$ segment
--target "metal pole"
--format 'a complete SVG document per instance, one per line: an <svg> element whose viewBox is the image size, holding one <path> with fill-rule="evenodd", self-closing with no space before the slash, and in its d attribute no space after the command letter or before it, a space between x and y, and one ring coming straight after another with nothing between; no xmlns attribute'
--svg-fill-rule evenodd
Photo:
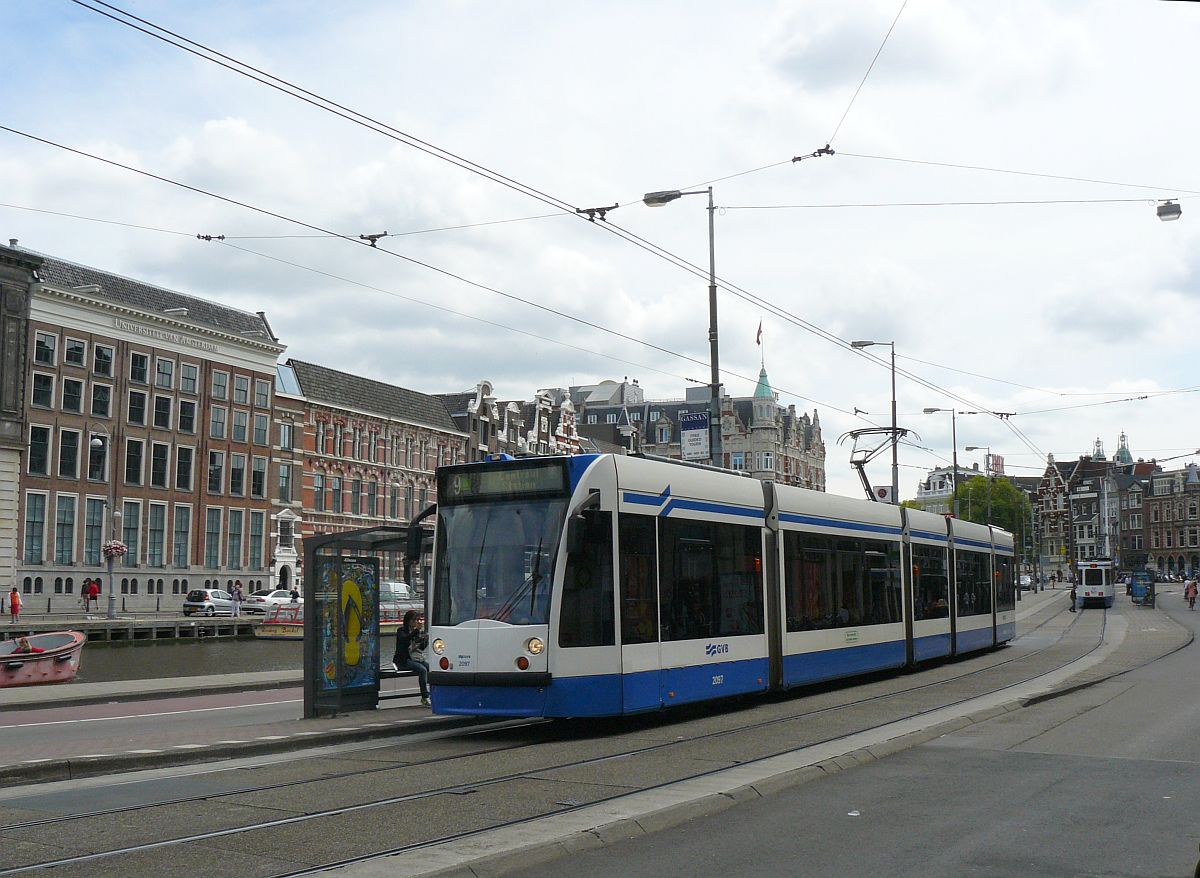
<svg viewBox="0 0 1200 878"><path fill-rule="evenodd" d="M116 597L114 587L114 557L110 554L107 560L107 604L106 619L117 619L116 606ZM110 478L109 519L109 542L116 539L115 485ZM111 459L110 462L110 476L111 474Z"/></svg>
<svg viewBox="0 0 1200 878"><path fill-rule="evenodd" d="M985 466L986 476L988 481L987 506L987 524L992 525L992 475L990 446L986 448L986 456Z"/></svg>
<svg viewBox="0 0 1200 878"><path fill-rule="evenodd" d="M952 442L953 446L952 457L952 483L953 515L955 518L959 518L959 499L957 496L957 476L958 472L956 430L956 410L951 408L952 420Z"/></svg>
<svg viewBox="0 0 1200 878"><path fill-rule="evenodd" d="M891 404L892 472L892 505L899 505L898 488L898 444L897 421L896 382L895 353L895 345L894 340L890 342L891 348L891 389L892 393Z"/></svg>
<svg viewBox="0 0 1200 878"><path fill-rule="evenodd" d="M715 210L713 198L713 189L710 185L707 190L708 194L709 234L709 307L710 375L710 458L712 466L723 467L723 460L721 444L721 415L718 332L717 289L715 278Z"/></svg>

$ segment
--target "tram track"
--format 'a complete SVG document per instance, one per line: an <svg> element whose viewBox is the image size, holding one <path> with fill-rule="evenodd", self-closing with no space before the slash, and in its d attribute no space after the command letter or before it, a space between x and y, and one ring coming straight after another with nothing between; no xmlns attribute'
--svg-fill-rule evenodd
<svg viewBox="0 0 1200 878"><path fill-rule="evenodd" d="M243 835L311 825L375 809L402 808L407 810L440 797L469 795L522 780L660 754L676 749L828 716L923 692L1043 654L1049 646L935 681L728 728L579 759L553 760L471 782L437 785L430 789L241 825L181 835L0 870L0 876L21 874L49 867L84 866L103 859L138 855ZM144 812L140 819L151 819L153 808L201 801L214 802L263 792L387 772L404 772L482 756L503 755L535 747L546 741L538 740L501 748L482 748L468 753L411 763L395 764L282 783L258 785L220 792L10 824L0 828L0 835L20 830L48 829L75 821ZM547 811L417 841L276 874L296 876L369 858L412 851L443 842L620 798L634 790L624 786L618 793L572 804L557 802ZM904 719L910 719L1037 678L1050 671L1044 668L1031 676L1003 680L999 684L957 699L939 700L921 709L890 716L883 723L854 723L852 730L790 743L742 762L748 764L805 747L815 746ZM653 789L688 778L703 777L729 766L677 776L638 789ZM1091 653L1103 643L1106 613L1093 645L1081 654L1070 654L1059 667ZM663 727L667 722L651 722L630 733L635 735ZM1083 613L1062 630L1058 643L1086 617ZM528 727L554 728L559 724L531 723ZM1041 624L1048 624L1061 614L1055 613ZM715 715L720 718L731 711L727 709Z"/></svg>
<svg viewBox="0 0 1200 878"><path fill-rule="evenodd" d="M317 782L341 780L406 769L435 766L442 763L479 756L498 755L547 743L543 739L498 747L485 748L412 762L393 763L286 781L233 788L219 792L182 796L142 803L0 825L0 833L87 819L131 813L150 808L178 805L224 797L265 792ZM993 670L1013 662L1029 660L1051 647L1046 647L955 675L893 691L722 731L686 739L692 741L721 736L781 723L814 717L836 710L842 710L933 688ZM551 738L568 736L570 732L557 723L537 718L530 721L509 721L445 733L439 737L471 737L500 731L511 732L524 728L548 730ZM850 691L865 685L861 679L849 684L845 679L778 693L776 697L786 699L802 698L816 691ZM1026 637L1068 612L1064 607L1020 636ZM747 695L718 706L727 714L745 705ZM950 666L946 660L924 666L926 670L934 671ZM1081 613L1062 631L1063 636L1084 617ZM885 672L876 676L886 680L894 677L894 672ZM617 755L630 755L658 748L648 748ZM982 656L973 654L963 658L979 660ZM651 713L637 719L659 716Z"/></svg>

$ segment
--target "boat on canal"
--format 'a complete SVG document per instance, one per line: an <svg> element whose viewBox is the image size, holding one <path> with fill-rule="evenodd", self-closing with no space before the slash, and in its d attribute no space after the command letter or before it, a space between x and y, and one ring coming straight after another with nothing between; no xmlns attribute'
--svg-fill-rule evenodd
<svg viewBox="0 0 1200 878"><path fill-rule="evenodd" d="M0 642L0 688L71 682L75 678L80 665L82 649L86 639L83 633L75 631L59 631L18 637Z"/></svg>
<svg viewBox="0 0 1200 878"><path fill-rule="evenodd" d="M255 624L254 632L255 638L270 640L304 640L304 604L278 604L267 611L262 621Z"/></svg>

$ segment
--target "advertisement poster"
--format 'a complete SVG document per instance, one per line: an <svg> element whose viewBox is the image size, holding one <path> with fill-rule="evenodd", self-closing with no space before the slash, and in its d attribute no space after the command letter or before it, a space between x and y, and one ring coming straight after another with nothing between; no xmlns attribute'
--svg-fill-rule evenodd
<svg viewBox="0 0 1200 878"><path fill-rule="evenodd" d="M372 558L327 558L319 562L317 586L317 648L321 668L320 685L323 690L350 689L378 684L379 652L378 616L379 561Z"/></svg>

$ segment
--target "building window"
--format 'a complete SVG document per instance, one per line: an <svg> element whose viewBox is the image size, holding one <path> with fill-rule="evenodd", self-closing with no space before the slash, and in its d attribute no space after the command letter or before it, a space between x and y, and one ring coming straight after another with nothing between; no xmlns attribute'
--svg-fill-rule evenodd
<svg viewBox="0 0 1200 878"><path fill-rule="evenodd" d="M342 484L341 478L337 476L332 476L330 480L331 484L331 511L339 514L343 513Z"/></svg>
<svg viewBox="0 0 1200 878"><path fill-rule="evenodd" d="M249 413L246 411L234 411L232 422L232 441L240 443L244 443L248 442L248 433Z"/></svg>
<svg viewBox="0 0 1200 878"><path fill-rule="evenodd" d="M374 517L377 513L377 500L378 484L373 481L367 484L367 500L366 515Z"/></svg>
<svg viewBox="0 0 1200 878"><path fill-rule="evenodd" d="M220 565L220 550L222 511L220 508L209 507L206 511L205 550L205 566L211 569L217 569Z"/></svg>
<svg viewBox="0 0 1200 878"><path fill-rule="evenodd" d="M41 408L53 408L55 375L34 372L33 379L31 405Z"/></svg>
<svg viewBox="0 0 1200 878"><path fill-rule="evenodd" d="M249 542L248 546L249 556L248 561L249 569L253 571L263 570L263 558L264 512L252 511L249 514Z"/></svg>
<svg viewBox="0 0 1200 878"><path fill-rule="evenodd" d="M165 567L165 552L166 504L151 503L148 507L147 538L147 561L149 567Z"/></svg>
<svg viewBox="0 0 1200 878"><path fill-rule="evenodd" d="M288 464L281 464L279 470L279 500L283 502L290 502L292 498L291 493L291 466Z"/></svg>
<svg viewBox="0 0 1200 878"><path fill-rule="evenodd" d="M220 451L209 451L207 489L210 494L219 494L223 492L224 486L224 453Z"/></svg>
<svg viewBox="0 0 1200 878"><path fill-rule="evenodd" d="M60 478L78 478L79 472L79 454L80 432L72 430L60 430L59 441L59 451L58 474Z"/></svg>
<svg viewBox="0 0 1200 878"><path fill-rule="evenodd" d="M67 337L64 347L64 364L82 368L86 368L87 350L87 342L82 340Z"/></svg>
<svg viewBox="0 0 1200 878"><path fill-rule="evenodd" d="M150 482L151 486L164 489L168 487L169 469L170 445L165 443L153 442L152 448Z"/></svg>
<svg viewBox="0 0 1200 878"><path fill-rule="evenodd" d="M325 512L325 501L324 490L325 486L324 475L321 473L313 473L314 508L316 512Z"/></svg>
<svg viewBox="0 0 1200 878"><path fill-rule="evenodd" d="M257 499L263 499L266 495L266 487L267 459L262 457L254 457L252 461L251 488L251 496Z"/></svg>
<svg viewBox="0 0 1200 878"><path fill-rule="evenodd" d="M191 528L190 515L191 509L187 506L175 506L175 512L173 538L173 566L177 568L185 568L189 567L190 532Z"/></svg>
<svg viewBox="0 0 1200 878"><path fill-rule="evenodd" d="M136 439L126 439L126 455L124 479L126 484L137 485L142 484L142 471L144 447L144 441Z"/></svg>
<svg viewBox="0 0 1200 878"><path fill-rule="evenodd" d="M123 514L122 518L123 530L123 540L128 548L127 554L123 557L123 567L137 567L139 551L140 521L140 504L132 501L125 501L123 505Z"/></svg>
<svg viewBox="0 0 1200 878"><path fill-rule="evenodd" d="M84 385L83 381L64 377L62 387L62 402L61 407L64 412L82 413Z"/></svg>
<svg viewBox="0 0 1200 878"><path fill-rule="evenodd" d="M285 450L293 448L293 424L285 421L280 424L279 439L280 448ZM356 445L357 443L357 430L356 428Z"/></svg>
<svg viewBox="0 0 1200 878"><path fill-rule="evenodd" d="M228 514L227 561L227 569L238 570L242 569L242 562L241 558L242 550L243 522L244 511L231 509Z"/></svg>
<svg viewBox="0 0 1200 878"><path fill-rule="evenodd" d="M665 425L658 427L658 435L657 444L666 444L670 442L670 427Z"/></svg>
<svg viewBox="0 0 1200 878"><path fill-rule="evenodd" d="M139 391L131 390L128 394L127 419L130 424L145 425L146 421L146 407L147 397L146 393Z"/></svg>
<svg viewBox="0 0 1200 878"><path fill-rule="evenodd" d="M59 495L56 502L55 549L55 563L61 565L69 565L73 563L75 525L76 497Z"/></svg>
<svg viewBox="0 0 1200 878"><path fill-rule="evenodd" d="M320 454L326 453L325 444L326 446L327 424L321 420L316 423L315 436L315 451Z"/></svg>
<svg viewBox="0 0 1200 878"><path fill-rule="evenodd" d="M234 380L233 403L241 405L245 405L249 404L249 378L245 376L235 376Z"/></svg>
<svg viewBox="0 0 1200 878"><path fill-rule="evenodd" d="M227 411L224 407L216 406L211 408L210 419L210 437L216 439L224 439L226 435Z"/></svg>
<svg viewBox="0 0 1200 878"><path fill-rule="evenodd" d="M253 440L254 444L264 445L268 444L268 432L269 420L267 415L255 413L254 417Z"/></svg>
<svg viewBox="0 0 1200 878"><path fill-rule="evenodd" d="M98 344L94 346L93 370L95 374L107 377L111 377L113 373L113 348L109 346L103 346Z"/></svg>
<svg viewBox="0 0 1200 878"><path fill-rule="evenodd" d="M35 335L35 351L34 362L43 365L54 366L58 363L56 355L58 336L53 334L38 331Z"/></svg>
<svg viewBox="0 0 1200 878"><path fill-rule="evenodd" d="M172 405L173 401L171 397L167 396L156 396L154 402L154 427L160 429L171 430L171 425Z"/></svg>
<svg viewBox="0 0 1200 878"><path fill-rule="evenodd" d="M414 490L413 486L409 485L405 487L405 518L411 520L414 516Z"/></svg>
<svg viewBox="0 0 1200 878"><path fill-rule="evenodd" d="M243 454L230 454L230 475L229 492L231 496L244 496L245 492L245 476L246 456Z"/></svg>
<svg viewBox="0 0 1200 878"><path fill-rule="evenodd" d="M362 515L362 509L361 502L362 498L361 491L361 479L355 479L352 481L351 494L351 514L358 515Z"/></svg>
<svg viewBox="0 0 1200 878"><path fill-rule="evenodd" d="M262 379L256 379L255 384L255 400L254 405L261 408L269 408L270 404L270 382Z"/></svg>
<svg viewBox="0 0 1200 878"><path fill-rule="evenodd" d="M617 414L613 413L606 414L606 424L615 424L617 421Z"/></svg>
<svg viewBox="0 0 1200 878"><path fill-rule="evenodd" d="M84 552L83 561L85 565L96 566L101 565L101 546L105 508L105 501L100 499L87 498L85 504Z"/></svg>
<svg viewBox="0 0 1200 878"><path fill-rule="evenodd" d="M107 418L110 416L111 408L111 387L104 385L93 383L92 387L91 404L91 416Z"/></svg>
<svg viewBox="0 0 1200 878"><path fill-rule="evenodd" d="M197 389L198 369L197 365L186 363L180 363L180 384L179 388L181 392L192 393L196 393Z"/></svg>
<svg viewBox="0 0 1200 878"><path fill-rule="evenodd" d="M108 440L95 437L96 441L89 441L88 479L94 481L107 481L107 462Z"/></svg>
<svg viewBox="0 0 1200 878"><path fill-rule="evenodd" d="M25 520L24 563L40 565L44 559L44 544L47 498L45 494L27 493L25 507Z"/></svg>
<svg viewBox="0 0 1200 878"><path fill-rule="evenodd" d="M399 505L400 501L399 486L394 483L390 487L389 517L397 520L400 516Z"/></svg>
<svg viewBox="0 0 1200 878"><path fill-rule="evenodd" d="M149 355L142 353L133 352L130 356L130 372L129 377L130 381L142 384L148 383L148 377Z"/></svg>
<svg viewBox="0 0 1200 878"><path fill-rule="evenodd" d="M220 400L226 400L228 391L228 373L217 371L212 372L211 393L212 398Z"/></svg>
<svg viewBox="0 0 1200 878"><path fill-rule="evenodd" d="M195 432L195 425L196 403L192 401L180 400L179 404L178 421L178 431L191 434Z"/></svg>
<svg viewBox="0 0 1200 878"><path fill-rule="evenodd" d="M177 447L176 454L176 467L175 488L180 491L191 492L193 483L194 450L190 447Z"/></svg>
<svg viewBox="0 0 1200 878"><path fill-rule="evenodd" d="M51 431L50 427L31 426L28 461L28 472L33 475L49 476L49 464L51 440Z"/></svg>

